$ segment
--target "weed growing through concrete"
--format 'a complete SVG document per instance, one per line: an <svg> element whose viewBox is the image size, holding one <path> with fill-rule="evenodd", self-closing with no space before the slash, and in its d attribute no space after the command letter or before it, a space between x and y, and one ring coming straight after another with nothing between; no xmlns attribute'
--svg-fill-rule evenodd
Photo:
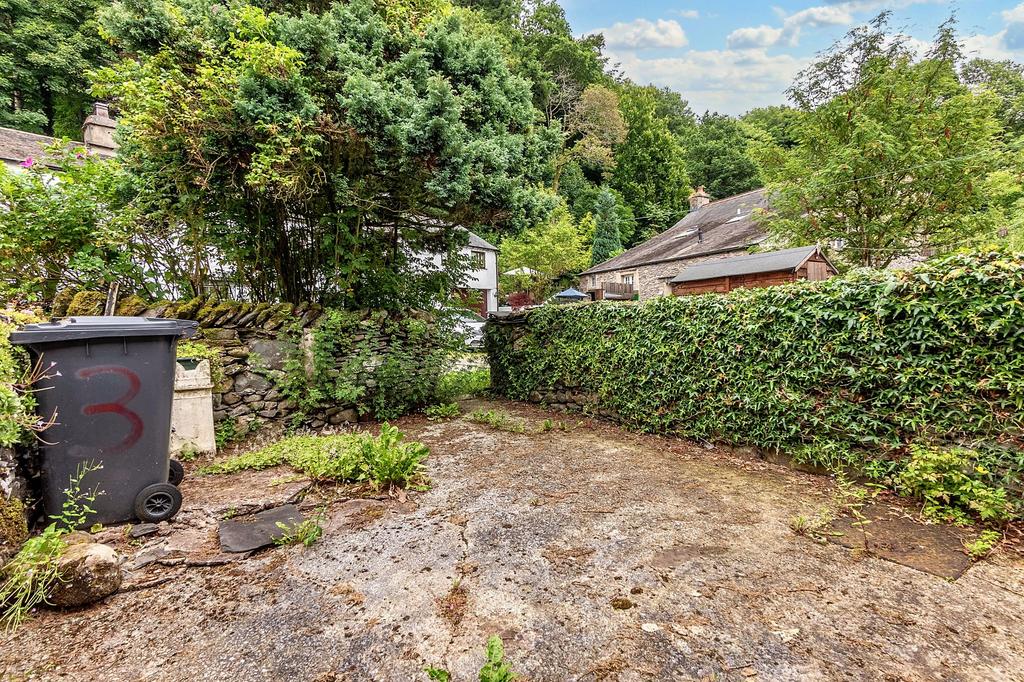
<svg viewBox="0 0 1024 682"><path fill-rule="evenodd" d="M505 412L494 410L476 410L469 415L469 419L474 422L487 425L499 430L517 433L525 433L526 429L526 425L523 420L515 418Z"/></svg>
<svg viewBox="0 0 1024 682"><path fill-rule="evenodd" d="M809 517L802 515L795 516L790 521L789 525L791 530L798 535L808 537L821 544L827 542L828 536L836 534L828 530L833 520L834 516L833 512L827 508L819 511L814 515Z"/></svg>
<svg viewBox="0 0 1024 682"><path fill-rule="evenodd" d="M499 410L476 410L469 415L469 419L474 422L487 425L499 430L515 433L546 433L554 430L561 431L571 431L575 426L561 420L554 420L547 418L535 426L531 425L527 420L515 417Z"/></svg>
<svg viewBox="0 0 1024 682"><path fill-rule="evenodd" d="M517 674L513 672L509 663L504 660L504 647L501 638L493 634L487 641L486 650L486 662L480 670L478 678L480 682L514 682L519 678ZM450 682L451 676L448 671L440 668L428 667L425 671L429 679L435 682Z"/></svg>
<svg viewBox="0 0 1024 682"><path fill-rule="evenodd" d="M305 547L310 547L320 539L323 533L322 522L325 509L321 509L319 513L315 516L291 525L277 521L276 526L284 532L273 541L277 545L301 544Z"/></svg>
<svg viewBox="0 0 1024 682"><path fill-rule="evenodd" d="M964 548L968 555L974 560L979 560L989 555L1003 540L1003 536L1001 532L989 529L982 531L978 537L973 541L969 542L964 542Z"/></svg>

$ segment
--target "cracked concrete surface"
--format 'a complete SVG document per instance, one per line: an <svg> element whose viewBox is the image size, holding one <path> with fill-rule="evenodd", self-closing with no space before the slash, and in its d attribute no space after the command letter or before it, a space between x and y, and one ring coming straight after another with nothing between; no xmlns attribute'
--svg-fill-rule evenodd
<svg viewBox="0 0 1024 682"><path fill-rule="evenodd" d="M115 596L83 611L42 613L3 645L0 657L5 679L144 680L425 680L426 665L448 668L456 681L475 681L488 635L501 634L509 660L525 680L1024 680L1024 573L1020 559L1006 554L972 567L956 582L792 534L789 519L818 509L831 498L828 480L676 440L629 434L607 425L585 422L568 431L516 435L461 420L439 424L409 418L400 424L409 436L430 444L432 488L404 502L355 499L331 504L323 539L311 548L274 548L224 566L189 568L151 564L133 582L174 575L168 583ZM189 512L168 537L189 536L195 556L217 552L201 494L211 483L202 479L184 485ZM281 494L268 487L270 472L223 478L254 501ZM536 408L503 403L490 405L538 421L549 415ZM453 605L444 601L455 587L464 593ZM208 495L223 509L226 492Z"/></svg>

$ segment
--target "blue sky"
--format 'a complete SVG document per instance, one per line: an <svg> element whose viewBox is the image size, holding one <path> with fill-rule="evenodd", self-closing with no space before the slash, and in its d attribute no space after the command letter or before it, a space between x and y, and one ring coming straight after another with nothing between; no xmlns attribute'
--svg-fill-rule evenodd
<svg viewBox="0 0 1024 682"><path fill-rule="evenodd" d="M756 106L786 103L783 92L800 69L854 26L862 24L886 8L893 10L893 25L901 28L915 49L924 50L939 24L955 10L967 53L988 58L1024 60L1024 3L983 0L962 0L956 4L929 0L902 0L887 3L870 0L793 0L769 4L744 0L721 0L715 3L656 0L625 2L618 0L561 0L575 32L581 34L601 30L606 36L608 56L634 81L672 87L683 94L697 114L708 109L738 115Z"/></svg>

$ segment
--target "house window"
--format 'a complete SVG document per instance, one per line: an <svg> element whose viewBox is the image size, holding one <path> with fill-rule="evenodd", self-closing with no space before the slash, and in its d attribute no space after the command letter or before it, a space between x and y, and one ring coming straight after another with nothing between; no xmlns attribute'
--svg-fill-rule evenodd
<svg viewBox="0 0 1024 682"><path fill-rule="evenodd" d="M484 251L480 250L473 250L471 253L471 263L474 269L484 269L486 266L486 255Z"/></svg>
<svg viewBox="0 0 1024 682"><path fill-rule="evenodd" d="M634 273L628 274L621 274L621 283L626 285L633 286L634 284Z"/></svg>
<svg viewBox="0 0 1024 682"><path fill-rule="evenodd" d="M590 275L589 278L589 284L591 289L596 288L597 282L597 276L595 275Z"/></svg>

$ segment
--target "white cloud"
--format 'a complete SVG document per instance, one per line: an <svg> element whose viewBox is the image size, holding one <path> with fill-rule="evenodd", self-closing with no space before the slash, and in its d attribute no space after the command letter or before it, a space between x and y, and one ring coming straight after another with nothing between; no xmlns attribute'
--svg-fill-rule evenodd
<svg viewBox="0 0 1024 682"><path fill-rule="evenodd" d="M853 24L855 20L850 7L851 3L843 3L836 5L811 7L795 13L785 18L784 26L791 29L804 27L813 28L832 26L847 26Z"/></svg>
<svg viewBox="0 0 1024 682"><path fill-rule="evenodd" d="M696 19L700 18L700 14L698 10L692 9L687 10L678 10L674 12L676 14L681 17L685 19Z"/></svg>
<svg viewBox="0 0 1024 682"><path fill-rule="evenodd" d="M619 63L624 73L637 83L667 86L682 93L689 100L693 110L699 113L709 110L730 114L741 114L754 107L778 104L783 100L783 93L799 70L806 65L807 60L784 54L771 56L763 49L690 51L681 56L644 59L631 52L610 54L611 62Z"/></svg>
<svg viewBox="0 0 1024 682"><path fill-rule="evenodd" d="M1018 56L1006 48L1005 42L1007 31L1004 29L994 34L988 35L980 34L967 37L963 40L964 52L968 58L978 57L987 59L998 60L1013 59Z"/></svg>
<svg viewBox="0 0 1024 682"><path fill-rule="evenodd" d="M1002 29L992 34L977 34L964 39L964 51L970 57L978 57L995 60L1003 60L1010 59L1019 61L1024 50L1024 2L1000 13L1005 25Z"/></svg>
<svg viewBox="0 0 1024 682"><path fill-rule="evenodd" d="M768 47L778 43L782 37L783 29L764 25L754 27L739 28L731 32L726 38L726 44L728 48L740 49Z"/></svg>
<svg viewBox="0 0 1024 682"><path fill-rule="evenodd" d="M1008 10L1004 10L1001 14L1004 21L1008 23L1024 23L1024 3L1022 3Z"/></svg>
<svg viewBox="0 0 1024 682"><path fill-rule="evenodd" d="M753 47L768 47L778 45L797 46L799 42L802 30L840 26L853 26L857 21L855 14L887 8L902 7L923 3L932 2L936 0L900 0L885 2L878 0L847 0L826 5L812 6L788 15L780 8L776 7L775 10L781 21L781 26L775 27L763 25L754 27L736 29L727 36L727 46L738 49ZM1019 8L1024 15L1024 3Z"/></svg>
<svg viewBox="0 0 1024 682"><path fill-rule="evenodd" d="M686 46L688 42L685 32L678 22L674 20L659 19L654 22L639 18L629 23L619 22L607 29L598 29L603 33L608 46L638 50L653 48L678 48Z"/></svg>

